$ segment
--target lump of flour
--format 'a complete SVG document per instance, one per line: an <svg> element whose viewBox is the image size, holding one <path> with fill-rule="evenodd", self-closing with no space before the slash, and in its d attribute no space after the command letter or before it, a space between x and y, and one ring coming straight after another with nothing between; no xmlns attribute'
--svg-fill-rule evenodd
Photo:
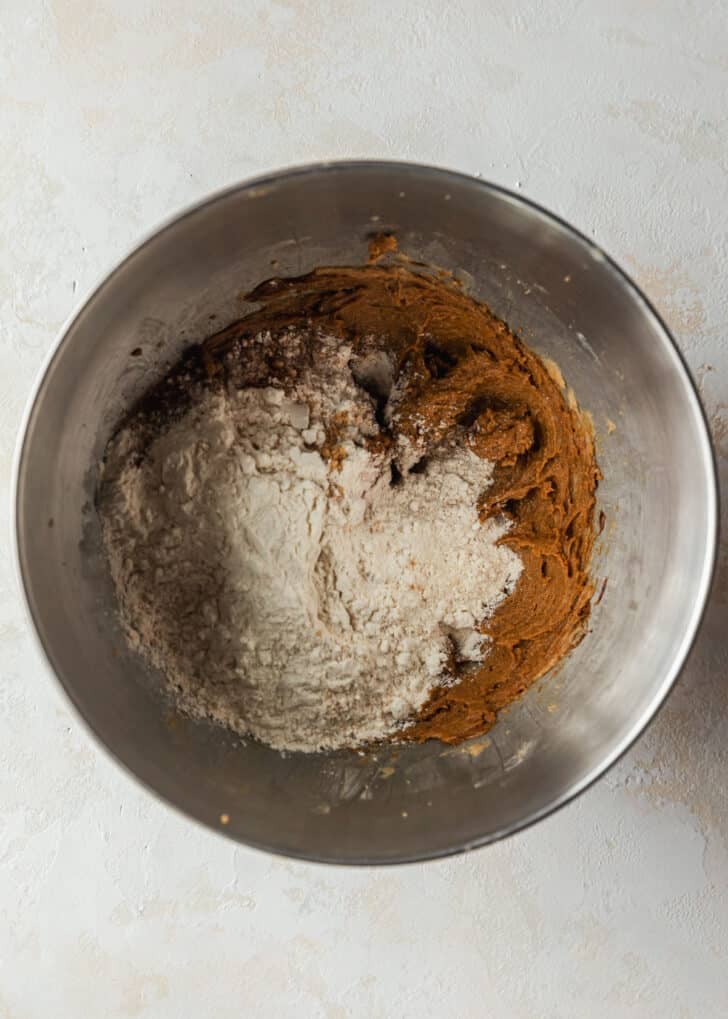
<svg viewBox="0 0 728 1019"><path fill-rule="evenodd" d="M132 417L108 446L99 504L107 553L127 638L163 675L182 711L212 720L280 749L310 751L357 746L404 732L433 692L488 656L488 644L480 626L515 587L522 567L516 552L500 542L508 527L504 517L479 518L478 502L491 483L494 466L462 445L444 446L423 461L404 443L398 447L381 442L382 407L392 383L392 369L383 353L359 359L337 338L318 336L316 358L298 359L295 372L269 375L265 385L234 384L228 379L198 386L185 408L141 442L144 425ZM300 353L302 338L291 336L287 347L292 357ZM265 347L266 336L252 341L249 357Z"/></svg>

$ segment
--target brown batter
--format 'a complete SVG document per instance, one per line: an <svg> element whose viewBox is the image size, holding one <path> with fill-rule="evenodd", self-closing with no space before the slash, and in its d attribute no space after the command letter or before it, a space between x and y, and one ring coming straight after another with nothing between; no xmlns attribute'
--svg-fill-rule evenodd
<svg viewBox="0 0 728 1019"><path fill-rule="evenodd" d="M372 240L368 266L320 268L303 277L267 280L246 297L261 308L207 340L202 351L208 370L215 373L235 363L241 386L264 376L274 380L281 366L280 347L288 327L322 329L346 339L358 353L382 346L395 356L394 414L383 431L383 442L395 447L397 439L408 438L423 459L443 444L464 443L477 454L496 463L494 482L482 500L481 517L505 514L513 523L503 540L520 555L524 568L515 591L483 626L493 644L482 666L453 666L459 682L435 690L413 726L403 731L403 738L420 741L436 738L452 744L490 729L498 712L521 695L535 680L555 665L584 636L593 589L588 571L594 536L595 493L599 476L589 422L564 392L558 370L550 369L481 304L468 297L448 274L412 264L397 254L394 238L381 236ZM251 365L246 357L247 339L267 329L273 337L263 364ZM399 481L397 464L393 464L393 482Z"/></svg>

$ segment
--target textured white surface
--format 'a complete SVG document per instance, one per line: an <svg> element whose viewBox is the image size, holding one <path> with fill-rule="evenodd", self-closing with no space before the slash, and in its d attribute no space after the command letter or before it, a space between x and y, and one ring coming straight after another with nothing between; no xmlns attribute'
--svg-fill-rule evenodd
<svg viewBox="0 0 728 1019"><path fill-rule="evenodd" d="M576 223L632 271L670 323L701 385L726 479L728 464L728 22L725 3L700 0L511 3L479 0L402 2L179 0L173 3L54 0L3 0L0 33L0 325L1 525L7 534L11 450L23 403L43 355L77 298L150 224L213 188L282 164L338 156L391 156L449 165L519 189ZM5 540L0 571L0 1019L95 1017L361 1017L454 1015L460 1017L723 1017L728 1007L728 575L725 558L697 648L678 688L649 732L608 777L559 814L504 844L455 860L392 871L337 870L268 859L193 827L138 789L96 750L40 667L23 621Z"/></svg>

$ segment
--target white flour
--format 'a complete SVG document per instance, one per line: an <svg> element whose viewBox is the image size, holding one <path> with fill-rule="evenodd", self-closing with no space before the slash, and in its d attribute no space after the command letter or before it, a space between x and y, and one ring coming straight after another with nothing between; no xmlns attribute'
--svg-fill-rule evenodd
<svg viewBox="0 0 728 1019"><path fill-rule="evenodd" d="M371 454L364 442L379 432L372 399L352 381L350 350L326 340L316 368L301 372L292 391L276 387L206 392L192 410L156 438L140 466L129 454L135 436L123 430L109 449L102 513L105 541L128 639L165 675L184 711L209 718L282 749L309 751L356 746L400 731L447 675L449 661L481 661L488 650L478 626L515 586L522 565L513 551L496 543L507 526L492 519L480 524L475 502L490 483L493 466L462 448L391 485L390 456ZM380 354L378 363L364 366L371 373L388 373ZM333 421L338 455L331 460Z"/></svg>

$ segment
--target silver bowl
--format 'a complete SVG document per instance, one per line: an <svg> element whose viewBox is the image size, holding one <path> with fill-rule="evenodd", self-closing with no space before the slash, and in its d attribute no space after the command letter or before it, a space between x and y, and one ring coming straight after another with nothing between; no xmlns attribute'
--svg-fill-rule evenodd
<svg viewBox="0 0 728 1019"><path fill-rule="evenodd" d="M716 485L709 437L695 388L667 329L637 287L596 245L547 212L498 187L448 171L400 163L360 162L307 166L248 182L215 195L169 222L126 257L77 310L52 349L28 408L17 454L15 499L18 566L29 613L46 660L99 742L147 787L189 816L248 845L307 859L343 863L383 863L432 858L486 844L544 817L588 786L620 756L652 718L678 675L695 635L709 589L716 544ZM98 464L111 430L132 401L159 376L185 346L245 312L241 295L271 274L299 274L321 264L362 263L370 233L393 229L407 255L451 270L538 351L557 362L581 404L593 414L604 480L598 492L607 523L594 564L595 576L608 584L594 610L589 635L564 663L503 715L489 736L454 749L436 743L354 752L285 756L214 727L178 718L156 691L158 680L139 658L127 651L116 621L113 594L100 550L94 495Z"/></svg>

